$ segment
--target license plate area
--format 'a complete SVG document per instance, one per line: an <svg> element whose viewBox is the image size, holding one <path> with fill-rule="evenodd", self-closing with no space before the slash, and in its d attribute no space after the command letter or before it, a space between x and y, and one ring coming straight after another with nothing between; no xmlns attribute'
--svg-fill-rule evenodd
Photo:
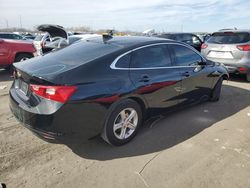
<svg viewBox="0 0 250 188"><path fill-rule="evenodd" d="M28 96L29 86L29 85L20 79L16 79L15 82L15 89L19 90L23 95Z"/></svg>
<svg viewBox="0 0 250 188"><path fill-rule="evenodd" d="M227 59L233 59L233 56L231 52L224 51L226 52L222 51L211 51L208 55L208 57L216 58Z"/></svg>

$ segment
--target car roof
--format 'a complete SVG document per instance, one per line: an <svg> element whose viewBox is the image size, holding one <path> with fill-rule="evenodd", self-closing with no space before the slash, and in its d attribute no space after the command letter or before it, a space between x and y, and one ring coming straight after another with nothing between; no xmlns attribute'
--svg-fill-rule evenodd
<svg viewBox="0 0 250 188"><path fill-rule="evenodd" d="M170 32L168 33L162 33L159 35L182 35L187 34L196 35L194 33L190 33L176 32Z"/></svg>
<svg viewBox="0 0 250 188"><path fill-rule="evenodd" d="M235 33L246 32L250 33L250 29L245 29L237 30L239 29L235 30L233 29L230 29L226 30L221 30L213 33L220 33L231 32Z"/></svg>
<svg viewBox="0 0 250 188"><path fill-rule="evenodd" d="M166 39L154 37L135 36L134 36L116 36L109 39L108 39L104 42L103 37L97 37L86 40L89 42L95 42L105 43L113 45L122 47L123 48L127 48L132 47L138 45L150 44L160 42L173 42L173 40ZM174 41L174 42L178 43L175 41Z"/></svg>
<svg viewBox="0 0 250 188"><path fill-rule="evenodd" d="M12 34L19 35L17 34L10 32L0 32L0 34Z"/></svg>

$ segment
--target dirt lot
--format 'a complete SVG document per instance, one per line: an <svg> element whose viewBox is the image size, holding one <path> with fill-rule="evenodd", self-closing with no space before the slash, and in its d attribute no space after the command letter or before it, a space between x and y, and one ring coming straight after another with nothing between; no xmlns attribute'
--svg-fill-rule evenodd
<svg viewBox="0 0 250 188"><path fill-rule="evenodd" d="M6 72L0 70L0 182L6 183L8 188L27 187L109 187L181 187L203 187L233 187L250 187L250 84L246 83L240 77L224 83L221 100L216 103L207 102L190 108L173 113L150 125L144 126L136 138L130 143L121 147L111 147L98 138L86 142L63 145L46 143L35 136L28 130L22 127L12 116L8 107L8 90L12 80Z"/></svg>

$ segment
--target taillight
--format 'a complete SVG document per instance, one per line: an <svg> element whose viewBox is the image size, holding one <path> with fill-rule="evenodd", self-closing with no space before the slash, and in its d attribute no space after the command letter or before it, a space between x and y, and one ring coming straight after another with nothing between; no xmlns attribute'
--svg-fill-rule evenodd
<svg viewBox="0 0 250 188"><path fill-rule="evenodd" d="M207 44L203 43L201 47L201 49L205 49L209 46Z"/></svg>
<svg viewBox="0 0 250 188"><path fill-rule="evenodd" d="M250 51L250 45L246 44L248 45L237 45L237 48L242 51Z"/></svg>
<svg viewBox="0 0 250 188"><path fill-rule="evenodd" d="M241 67L240 68L239 66L238 71L242 73L247 71L247 68Z"/></svg>
<svg viewBox="0 0 250 188"><path fill-rule="evenodd" d="M77 89L76 86L52 86L34 85L30 85L31 89L35 94L39 96L47 99L52 100L59 102L64 103L71 97L76 90Z"/></svg>

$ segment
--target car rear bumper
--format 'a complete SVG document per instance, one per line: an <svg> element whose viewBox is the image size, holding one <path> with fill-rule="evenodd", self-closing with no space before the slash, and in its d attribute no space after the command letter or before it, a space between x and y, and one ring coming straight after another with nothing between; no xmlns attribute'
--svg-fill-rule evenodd
<svg viewBox="0 0 250 188"><path fill-rule="evenodd" d="M99 134L100 134L103 128L103 123L107 112L107 108L98 104L91 103L75 104L66 104L58 110L52 114L43 114L33 113L28 111L23 108L20 100L15 94L12 88L10 91L10 100L9 104L11 111L17 120L25 127L32 131L36 135L41 138L49 142L56 142L63 143L68 140L80 138L82 140L86 140Z"/></svg>
<svg viewBox="0 0 250 188"><path fill-rule="evenodd" d="M224 65L227 69L229 73L238 74L250 74L250 63L245 62L241 61L235 61L222 59L206 58L209 60L216 62L218 62Z"/></svg>

